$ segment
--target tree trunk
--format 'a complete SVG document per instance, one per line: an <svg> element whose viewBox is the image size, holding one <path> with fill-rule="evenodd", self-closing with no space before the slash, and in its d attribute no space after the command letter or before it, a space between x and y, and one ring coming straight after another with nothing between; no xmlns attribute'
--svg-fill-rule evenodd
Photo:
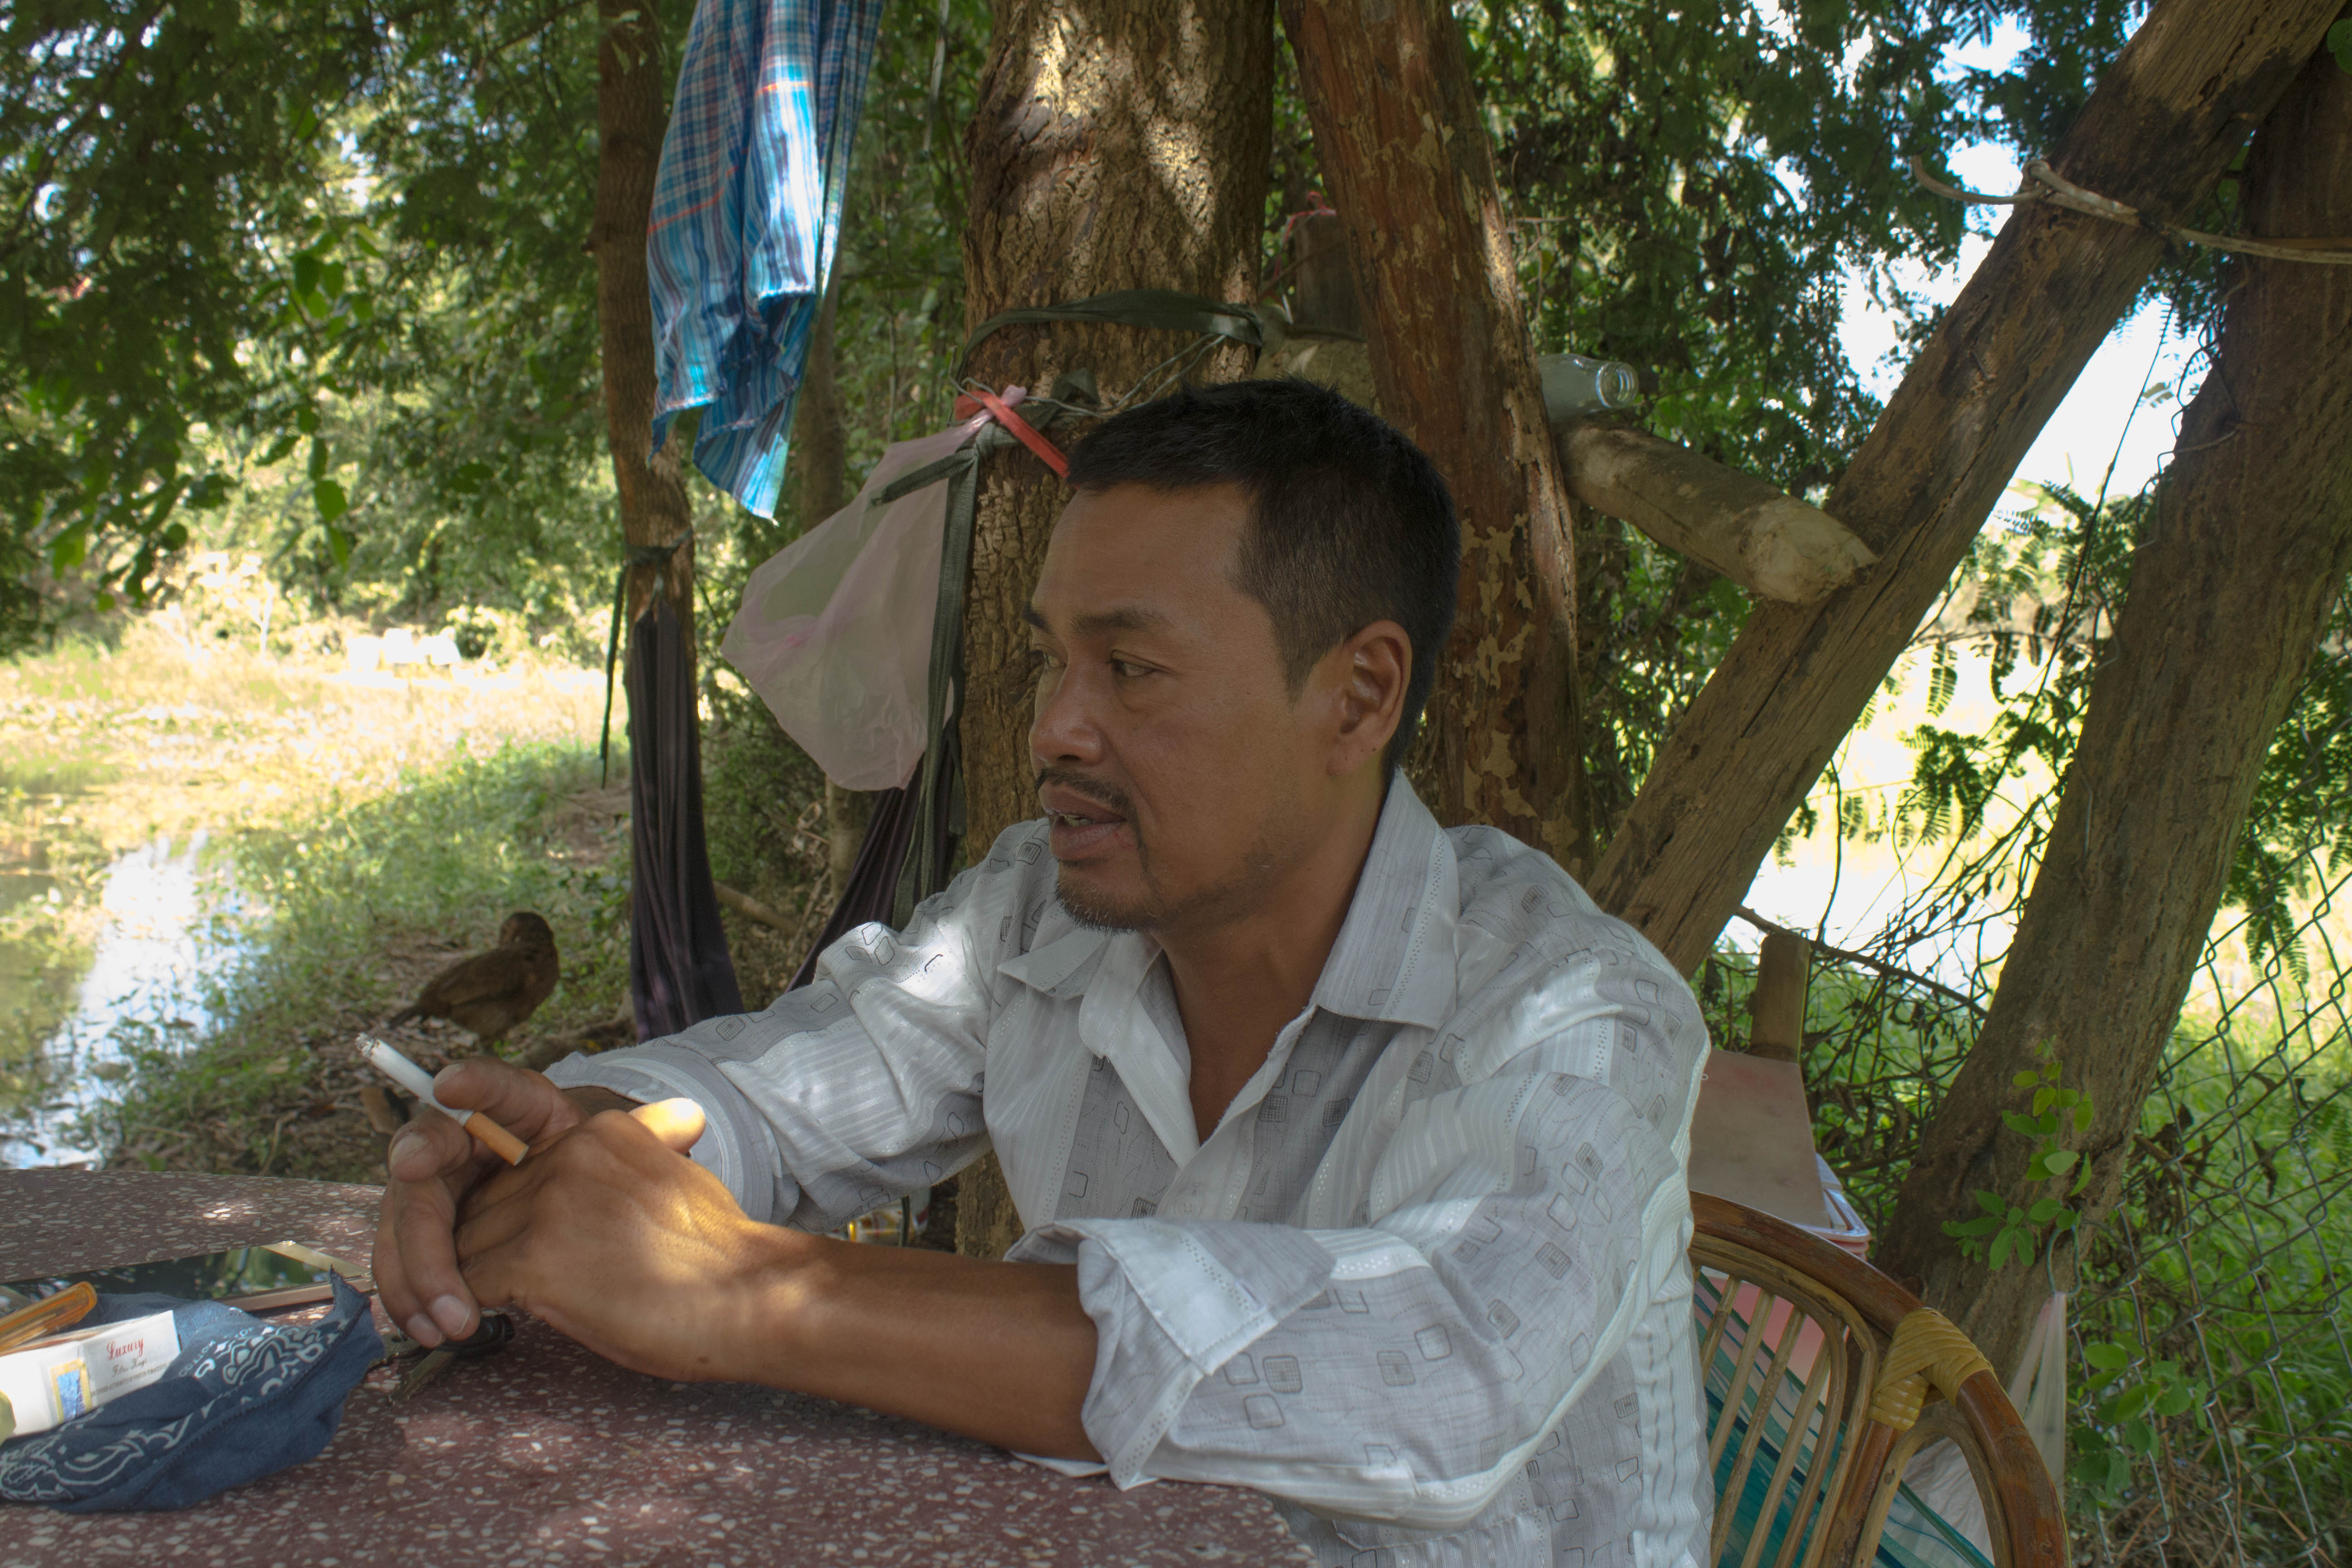
<svg viewBox="0 0 2352 1568"><path fill-rule="evenodd" d="M1426 725L1407 765L1443 823L1484 822L1506 830L1580 873L1590 862L1575 688L1573 516L1519 305L1512 248L1460 29L1444 0L1281 0L1329 199L1343 225L1381 407L1445 474L1461 516L1465 559L1456 626L1440 664Z"/></svg>
<svg viewBox="0 0 2352 1568"><path fill-rule="evenodd" d="M1227 301L1255 298L1270 149L1273 55L1271 0L995 0L993 38L965 146L973 179L965 243L968 321L976 323L1011 306L1049 304L1121 288L1167 287ZM1035 458L1019 449L993 456L982 470L966 613L966 677L961 721L969 846L984 847L1007 826L1037 816L1028 747L1034 690L1022 616L1066 489ZM1090 369L1106 401L1115 401L1188 341L1171 333L1063 322L997 331L977 350L968 372L993 388L1014 383L1043 392L1064 371ZM1020 1232L992 1158L964 1173L958 1194L960 1250L996 1257ZM1226 347L1201 360L1196 374L1216 381L1247 374L1250 352Z"/></svg>
<svg viewBox="0 0 2352 1568"><path fill-rule="evenodd" d="M1760 604L1664 748L1591 882L1599 903L1633 921L1686 974L1703 961L1776 837L1918 627L2042 426L2139 289L2164 244L2152 231L2042 205L2021 206L1914 363L1825 508L1882 558L1856 584L1809 606ZM2206 194L2317 47L2341 0L2158 0L2049 161L2067 179L2159 218L2178 220Z"/></svg>
<svg viewBox="0 0 2352 1568"><path fill-rule="evenodd" d="M2030 1140L2003 1129L2000 1111L2025 1109L2011 1080L2053 1044L2069 1086L2088 1090L2095 1116L2083 1147L2093 1174L2080 1206L2093 1219L2116 1202L2140 1114L2217 911L2259 774L2352 559L2352 268L2244 258L2227 303L2218 357L2188 411L2109 647L2098 668L2053 826L1981 1036L1924 1140L1885 1240L1884 1268L1924 1280L1927 1299L1961 1323L2003 1370L2012 1365L2049 1284L2038 1265L1991 1272L1958 1254L1941 1224L1979 1215L1978 1188L2029 1203ZM2315 56L2256 137L2244 178L2244 231L2258 237L2352 234L2352 79L2325 52ZM2061 1289L2071 1249L2059 1250Z"/></svg>
<svg viewBox="0 0 2352 1568"><path fill-rule="evenodd" d="M840 284L838 261L822 309L812 329L793 424L791 459L797 471L799 525L806 531L837 512L846 501L846 434L835 357L835 327ZM848 789L828 779L824 788L828 904L839 902L873 811L874 793Z"/></svg>
<svg viewBox="0 0 2352 1568"><path fill-rule="evenodd" d="M845 503L846 433L835 365L835 326L840 283L837 265L819 314L812 327L793 422L790 459L796 467L801 529L805 531L830 517Z"/></svg>
<svg viewBox="0 0 2352 1568"><path fill-rule="evenodd" d="M693 521L680 468L693 441L693 420L678 421L659 455L652 454L650 428L657 384L645 239L667 117L656 8L635 0L599 0L600 43L597 103L600 152L590 247L596 263L604 398L624 538L629 546L666 546L687 533ZM632 625L660 583L692 641L692 549L690 543L675 550L665 566L640 566L630 571L627 615Z"/></svg>
<svg viewBox="0 0 2352 1568"><path fill-rule="evenodd" d="M1284 290L1290 300L1290 316L1294 326L1326 332L1364 337L1366 325L1356 291L1344 229L1338 216L1315 214L1319 185L1310 182L1306 166L1296 159L1285 159L1283 195L1287 237Z"/></svg>

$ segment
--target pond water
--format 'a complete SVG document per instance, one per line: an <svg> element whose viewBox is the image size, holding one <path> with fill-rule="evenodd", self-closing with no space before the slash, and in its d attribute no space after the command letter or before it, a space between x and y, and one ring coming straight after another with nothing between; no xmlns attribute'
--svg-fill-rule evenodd
<svg viewBox="0 0 2352 1568"><path fill-rule="evenodd" d="M66 1016L44 1041L36 1092L0 1119L0 1168L97 1164L103 1152L84 1141L76 1124L110 1091L131 1048L152 1043L180 1045L193 1040L215 1022L210 1001L243 955L243 901L221 871L205 864L206 837L200 832L181 840L157 839L120 858L104 873L100 900L101 921ZM55 879L21 872L0 880L0 909L37 899L54 902Z"/></svg>

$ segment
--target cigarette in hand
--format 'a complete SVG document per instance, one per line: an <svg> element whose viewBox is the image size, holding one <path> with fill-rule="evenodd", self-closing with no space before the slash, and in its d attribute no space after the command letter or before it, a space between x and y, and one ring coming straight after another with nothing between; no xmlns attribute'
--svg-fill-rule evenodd
<svg viewBox="0 0 2352 1568"><path fill-rule="evenodd" d="M476 1111L451 1108L441 1103L434 1093L431 1075L387 1044L366 1035L357 1037L367 1061L405 1090L466 1128L475 1138L511 1165L520 1163L527 1152L527 1144L492 1120Z"/></svg>

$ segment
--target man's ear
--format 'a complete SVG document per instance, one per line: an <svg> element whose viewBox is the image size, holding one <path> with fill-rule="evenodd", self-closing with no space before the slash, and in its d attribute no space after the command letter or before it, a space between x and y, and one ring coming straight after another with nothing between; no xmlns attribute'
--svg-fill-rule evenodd
<svg viewBox="0 0 2352 1568"><path fill-rule="evenodd" d="M1399 727L1412 668L1412 650L1409 636L1398 623L1385 620L1372 623L1346 640L1326 658L1337 680L1338 727L1328 767L1333 776L1347 775L1380 754Z"/></svg>

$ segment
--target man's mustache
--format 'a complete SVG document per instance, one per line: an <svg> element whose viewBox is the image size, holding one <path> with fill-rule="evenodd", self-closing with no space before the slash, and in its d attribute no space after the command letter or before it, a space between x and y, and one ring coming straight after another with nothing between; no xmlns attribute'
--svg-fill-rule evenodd
<svg viewBox="0 0 2352 1568"><path fill-rule="evenodd" d="M1130 797L1115 785L1067 767L1049 766L1035 771L1034 788L1038 792L1050 785L1060 786L1108 808L1131 822L1133 818Z"/></svg>

